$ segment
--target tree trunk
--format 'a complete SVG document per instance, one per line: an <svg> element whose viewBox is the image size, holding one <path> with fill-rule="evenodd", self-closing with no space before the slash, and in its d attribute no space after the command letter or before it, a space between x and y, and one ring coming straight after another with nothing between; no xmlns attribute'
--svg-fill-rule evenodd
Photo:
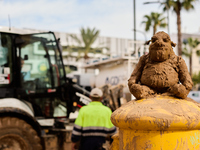
<svg viewBox="0 0 200 150"><path fill-rule="evenodd" d="M193 67L192 60L193 52L193 48L190 48L190 55L189 59L190 71L191 79L192 77L193 70L192 65Z"/></svg>
<svg viewBox="0 0 200 150"><path fill-rule="evenodd" d="M181 2L180 4L179 0L177 2L178 7L176 11L177 17L177 23L178 37L178 55L181 56L182 54L182 42L181 37L182 39L181 35L182 37L181 30Z"/></svg>
<svg viewBox="0 0 200 150"><path fill-rule="evenodd" d="M192 78L192 52L191 55L189 58L190 70L190 74Z"/></svg>
<svg viewBox="0 0 200 150"><path fill-rule="evenodd" d="M156 25L154 25L153 28L153 35L155 35L156 31Z"/></svg>
<svg viewBox="0 0 200 150"><path fill-rule="evenodd" d="M89 48L87 47L85 47L84 58L84 59L86 65L89 59L88 52L89 54ZM85 73L87 73L87 68L85 68Z"/></svg>

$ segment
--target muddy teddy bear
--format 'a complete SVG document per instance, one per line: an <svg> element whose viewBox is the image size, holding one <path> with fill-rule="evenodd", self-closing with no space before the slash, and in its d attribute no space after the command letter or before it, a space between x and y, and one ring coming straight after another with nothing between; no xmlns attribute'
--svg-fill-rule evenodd
<svg viewBox="0 0 200 150"><path fill-rule="evenodd" d="M141 99L156 96L157 94L174 96L182 99L186 98L191 89L192 89L193 83L184 60L179 56L175 55L172 47L176 47L176 44L172 42L168 34L164 32L158 32L153 36L149 42L151 42L149 49L149 53L140 57L139 61L136 67L133 71L129 80L128 79L128 84L130 92L137 98L135 99Z"/></svg>

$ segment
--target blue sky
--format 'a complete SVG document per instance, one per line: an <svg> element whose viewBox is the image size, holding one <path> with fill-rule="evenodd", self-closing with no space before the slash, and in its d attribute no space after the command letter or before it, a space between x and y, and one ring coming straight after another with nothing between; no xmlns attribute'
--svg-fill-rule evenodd
<svg viewBox="0 0 200 150"><path fill-rule="evenodd" d="M133 0L0 0L0 26L8 26L8 15L10 16L11 22L11 26L21 28L31 28L45 30L58 31L72 33L79 33L80 27L88 27L92 28L94 27L99 30L101 36L117 37L122 38L128 38L133 39ZM183 10L181 15L182 19L182 31L189 33L195 33L199 32L200 28L199 13L200 15L200 2L195 2L195 10L191 10L189 13ZM162 13L162 7L160 7L160 4L151 4L145 5L142 3L149 1L157 1L155 0L136 0L136 29L140 31L144 32L145 26L140 23L144 20L143 16L147 14L148 16L152 11ZM170 33L177 33L176 18L176 14L170 12ZM141 32L137 32L137 40L144 40L144 36ZM145 33L148 40L152 35L152 30ZM167 32L167 28L165 29L159 29L160 32L162 30ZM163 16L167 16L167 12L163 12Z"/></svg>

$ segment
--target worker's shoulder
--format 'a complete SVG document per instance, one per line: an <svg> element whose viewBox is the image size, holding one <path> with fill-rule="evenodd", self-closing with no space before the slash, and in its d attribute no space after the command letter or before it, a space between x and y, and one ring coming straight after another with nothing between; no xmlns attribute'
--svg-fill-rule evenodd
<svg viewBox="0 0 200 150"><path fill-rule="evenodd" d="M111 109L108 107L104 105L100 106L103 108L101 109L105 109L104 110L112 113Z"/></svg>
<svg viewBox="0 0 200 150"><path fill-rule="evenodd" d="M85 105L81 107L79 111L82 111L88 109L88 105Z"/></svg>
<svg viewBox="0 0 200 150"><path fill-rule="evenodd" d="M92 109L97 106L90 105L86 105L84 106L79 110L82 111L89 111L87 110ZM103 110L101 111L112 112L110 108L102 104L103 105L98 105L98 108L101 108Z"/></svg>

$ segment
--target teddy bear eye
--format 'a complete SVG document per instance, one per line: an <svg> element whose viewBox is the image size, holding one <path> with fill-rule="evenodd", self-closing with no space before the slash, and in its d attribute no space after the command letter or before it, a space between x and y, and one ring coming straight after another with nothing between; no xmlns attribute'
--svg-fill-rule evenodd
<svg viewBox="0 0 200 150"><path fill-rule="evenodd" d="M154 39L153 37L151 41L152 41L152 43L156 41L155 37Z"/></svg>
<svg viewBox="0 0 200 150"><path fill-rule="evenodd" d="M164 42L168 42L168 39L164 38L163 40Z"/></svg>

